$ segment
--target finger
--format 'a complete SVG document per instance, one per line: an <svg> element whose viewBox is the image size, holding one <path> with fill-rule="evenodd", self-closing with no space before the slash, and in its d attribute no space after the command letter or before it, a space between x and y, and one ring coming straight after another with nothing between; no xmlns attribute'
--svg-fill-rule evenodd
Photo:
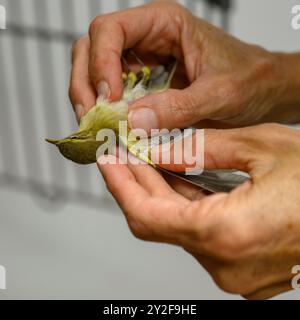
<svg viewBox="0 0 300 320"><path fill-rule="evenodd" d="M126 212L136 211L140 210L139 208L142 203L146 201L149 196L148 192L142 187L136 181L135 177L126 164L120 163L118 158L112 155L102 156L97 159L97 164L103 176L109 190L112 194L122 209Z"/></svg>
<svg viewBox="0 0 300 320"><path fill-rule="evenodd" d="M223 208L229 195L220 193L206 197L205 199L191 202L187 200L182 201L182 197L178 198L166 195L163 197L150 195L137 181L133 172L131 172L128 166L123 164L113 164L113 162L106 164L98 160L98 165L105 179L108 188L112 193L118 203L126 216L129 225L134 234L140 239L177 244L189 248L194 248L196 234L198 240L204 240L211 236L213 230L217 232L216 226L220 223L221 213L219 209ZM199 250L205 251L205 245L199 242ZM117 159L113 156L102 156L107 159Z"/></svg>
<svg viewBox="0 0 300 320"><path fill-rule="evenodd" d="M120 13L99 17L91 24L90 31L90 38L91 44L89 70L90 76L93 84L97 90L99 95L112 100L117 100L121 98L123 88L121 58L123 50L133 47L139 41L145 37L149 33L152 26L152 16L140 8L130 9Z"/></svg>
<svg viewBox="0 0 300 320"><path fill-rule="evenodd" d="M271 298L280 294L292 290L290 281L282 281L270 286L269 286L250 294L243 295L244 298L250 300L263 300Z"/></svg>
<svg viewBox="0 0 300 320"><path fill-rule="evenodd" d="M186 198L192 201L196 200L200 200L206 197L208 195L205 191L198 187L194 185L180 179L174 176L172 176L168 174L163 173L162 175L167 182L172 188L172 189Z"/></svg>
<svg viewBox="0 0 300 320"><path fill-rule="evenodd" d="M201 129L210 129L208 128L215 129L231 129L239 127L244 127L239 125L238 126L229 124L221 121L208 120L206 119L207 120L202 120L197 123L193 125L193 127Z"/></svg>
<svg viewBox="0 0 300 320"><path fill-rule="evenodd" d="M145 130L149 133L151 129L162 129L185 128L191 126L204 119L208 119L214 115L218 109L221 109L225 102L225 100L222 93L215 89L219 84L213 81L199 78L199 79L183 90L170 89L161 93L149 95L138 100L130 105L129 110L129 120L131 128L141 128Z"/></svg>
<svg viewBox="0 0 300 320"><path fill-rule="evenodd" d="M121 57L124 46L124 37L122 28L115 22L112 21L99 24L95 27L91 28L90 34L91 44L89 70L90 78L97 91L97 94L105 99L118 100L121 98L123 88L122 77Z"/></svg>
<svg viewBox="0 0 300 320"><path fill-rule="evenodd" d="M150 195L159 197L163 194L166 198L170 196L177 197L175 196L182 198L179 200L185 200L176 192L174 192L174 188L170 187L170 186L166 181L165 177L163 176L156 170L151 166L139 159L134 156L121 146L118 146L113 154L117 157L123 161L121 162L127 163L129 169L130 169L136 180L140 185L148 191Z"/></svg>
<svg viewBox="0 0 300 320"><path fill-rule="evenodd" d="M156 196L169 196L174 194L174 190L168 185L165 180L154 168L147 164L140 161L130 154L129 155L129 163L128 165L131 171L134 175L138 183L146 189L151 195Z"/></svg>
<svg viewBox="0 0 300 320"><path fill-rule="evenodd" d="M184 128L190 126L192 122L196 122L200 119L195 119L195 110L192 109L185 93L187 89L184 90L170 89L165 92L146 96L133 103L129 107L129 112L128 117L131 129L144 129L147 133L151 133L151 129L163 129Z"/></svg>
<svg viewBox="0 0 300 320"><path fill-rule="evenodd" d="M170 138L169 141L165 141L157 146L151 148L151 161L161 168L166 169L170 171L179 172L198 171L197 175L201 173L204 167L204 130L197 130L189 129L184 131L171 131L169 136ZM171 141L171 137L175 138Z"/></svg>
<svg viewBox="0 0 300 320"><path fill-rule="evenodd" d="M78 121L80 121L81 117L95 104L96 98L95 90L94 90L89 78L88 68L89 60L89 48L90 46L88 37L83 37L75 43L72 53L72 67L70 84L69 93L70 99L74 109Z"/></svg>
<svg viewBox="0 0 300 320"><path fill-rule="evenodd" d="M204 130L204 140L199 138L201 135L201 131L197 130L198 136L194 132L193 136L189 136L181 140L178 140L168 146L165 144L151 150L152 161L165 169L178 172L184 172L186 168L201 169L235 169L254 174L258 173L258 171L263 172L263 168L268 167L264 165L270 160L272 151L268 149L265 143L265 132L262 126L223 130L208 129ZM191 140L190 144L185 142ZM181 156L178 158L179 150ZM184 147L186 144L188 147ZM189 160L188 164L186 160Z"/></svg>
<svg viewBox="0 0 300 320"><path fill-rule="evenodd" d="M123 161L121 162L127 163L129 169L130 169L136 180L141 186L147 190L150 195L158 196L167 195L173 195L174 191L166 182L164 178L154 168L143 161L139 159L130 153L126 149L121 146L118 146L113 154Z"/></svg>
<svg viewBox="0 0 300 320"><path fill-rule="evenodd" d="M265 174L273 169L277 155L274 153L273 144L274 142L276 145L276 137L274 138L271 134L268 138L268 134L274 130L273 125L258 125L256 126L232 129L218 130L209 129L205 130L204 139L204 160L206 169L237 169L249 173L253 180Z"/></svg>
<svg viewBox="0 0 300 320"><path fill-rule="evenodd" d="M153 197L137 182L135 177L127 165L116 163L116 157L112 156L101 156L98 160L98 166L106 182L107 186L124 212L131 228L135 235L140 238L155 241L174 243L178 243L179 237L190 229L191 225L186 225L183 217L182 210L186 205L181 202L168 199L168 197L162 198Z"/></svg>

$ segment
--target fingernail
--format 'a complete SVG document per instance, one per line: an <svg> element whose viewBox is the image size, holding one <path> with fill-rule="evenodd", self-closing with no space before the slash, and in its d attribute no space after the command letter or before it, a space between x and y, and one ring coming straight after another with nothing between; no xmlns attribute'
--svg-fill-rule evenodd
<svg viewBox="0 0 300 320"><path fill-rule="evenodd" d="M97 163L99 166L100 171L102 171L102 165L103 165L107 164L108 160L108 155L100 155L98 156L97 154Z"/></svg>
<svg viewBox="0 0 300 320"><path fill-rule="evenodd" d="M97 162L100 166L108 164L115 164L119 163L117 161L117 157L113 155L102 155L104 154L97 156Z"/></svg>
<svg viewBox="0 0 300 320"><path fill-rule="evenodd" d="M108 83L105 81L103 80L99 82L97 89L98 94L99 98L105 100L103 99L108 99L110 95L110 89Z"/></svg>
<svg viewBox="0 0 300 320"><path fill-rule="evenodd" d="M130 111L128 115L128 119L130 126L132 129L139 128L146 130L148 134L149 133L151 132L151 129L155 129L158 128L158 124L157 117L155 113L152 109L148 108L138 108L138 109Z"/></svg>
<svg viewBox="0 0 300 320"><path fill-rule="evenodd" d="M74 110L76 115L77 121L79 123L84 111L83 106L79 104L78 104L74 106Z"/></svg>

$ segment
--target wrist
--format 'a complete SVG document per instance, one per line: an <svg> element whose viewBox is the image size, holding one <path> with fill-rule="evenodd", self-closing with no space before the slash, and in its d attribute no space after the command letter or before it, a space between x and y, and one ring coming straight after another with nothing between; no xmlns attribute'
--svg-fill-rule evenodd
<svg viewBox="0 0 300 320"><path fill-rule="evenodd" d="M276 95L276 101L274 101L274 107L272 111L272 121L275 121L283 123L300 123L300 54L294 54L274 53L273 56L275 63L279 81L278 95Z"/></svg>

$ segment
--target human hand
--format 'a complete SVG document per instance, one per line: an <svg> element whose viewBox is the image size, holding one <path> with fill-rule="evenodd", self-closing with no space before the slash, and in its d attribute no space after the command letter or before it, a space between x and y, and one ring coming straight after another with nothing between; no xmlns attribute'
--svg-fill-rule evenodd
<svg viewBox="0 0 300 320"><path fill-rule="evenodd" d="M121 99L123 86L122 79L121 55L124 50L131 48L146 62L159 63L170 56L175 56L179 62L176 85L176 89L171 89L164 93L152 95L141 99L130 106L129 119L133 128L143 128L149 131L152 128L181 128L198 125L201 120L218 120L222 125L241 126L266 121L297 122L300 116L295 116L295 110L299 110L299 89L300 59L299 55L288 55L271 53L259 47L242 42L204 21L194 16L182 6L169 1L156 1L147 5L115 13L99 16L91 23L89 37L84 37L75 43L73 54L73 64L70 91L71 100L79 119L94 103L98 94L113 100ZM199 125L209 126L207 121ZM210 125L216 125L213 121Z"/></svg>
<svg viewBox="0 0 300 320"><path fill-rule="evenodd" d="M205 169L230 169L234 168L248 172L252 179L228 194L222 193L207 196L200 189L169 176L167 183L160 174L148 165L118 164L104 164L105 160L115 160L114 156L104 156L99 159L99 166L108 187L124 212L130 228L135 236L144 240L171 243L181 246L195 257L206 269L221 288L227 292L240 294L250 299L268 298L291 289L292 267L300 264L300 199L299 195L300 185L300 132L280 125L268 124L248 128L224 130L205 130ZM171 165L163 165L168 169L177 170ZM172 148L170 154L172 159Z"/></svg>

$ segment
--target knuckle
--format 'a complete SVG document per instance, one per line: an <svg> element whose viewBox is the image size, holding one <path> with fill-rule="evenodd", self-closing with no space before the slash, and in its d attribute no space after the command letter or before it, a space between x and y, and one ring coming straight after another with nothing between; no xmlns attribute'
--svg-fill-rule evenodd
<svg viewBox="0 0 300 320"><path fill-rule="evenodd" d="M170 11L174 14L190 14L190 12L186 7L179 3L174 1L162 1L155 4L159 9L163 8L169 11L172 10Z"/></svg>
<svg viewBox="0 0 300 320"><path fill-rule="evenodd" d="M110 61L110 57L107 55L103 55L105 54L98 53L97 55L96 53L92 59L92 64L94 68L100 67L103 66L108 65Z"/></svg>
<svg viewBox="0 0 300 320"><path fill-rule="evenodd" d="M94 18L94 21L93 19L89 27L89 35L91 36L95 31L96 30L97 30L99 26L102 21L102 17L98 16L99 17Z"/></svg>
<svg viewBox="0 0 300 320"><path fill-rule="evenodd" d="M71 101L72 103L73 101L73 91L72 84L69 85L68 94Z"/></svg>
<svg viewBox="0 0 300 320"><path fill-rule="evenodd" d="M257 139L261 139L259 138L268 135L268 143L264 139L261 143L264 145L264 149L268 154L268 160L276 163L278 159L278 151L281 155L283 151L289 152L295 149L295 140L291 138L291 129L280 124L274 123L265 123L267 124L262 124L258 126L257 134L256 135Z"/></svg>
<svg viewBox="0 0 300 320"><path fill-rule="evenodd" d="M194 104L193 98L188 95L182 93L181 91L177 90L172 90L172 92L168 97L168 105L170 106L171 112L180 124L185 125L183 124L188 123L191 118L195 113L194 111L195 107L195 102Z"/></svg>
<svg viewBox="0 0 300 320"><path fill-rule="evenodd" d="M238 270L220 267L212 273L212 277L219 288L228 293L235 294L245 294L248 290L247 286L243 280L240 276Z"/></svg>
<svg viewBox="0 0 300 320"><path fill-rule="evenodd" d="M80 39L79 39L75 41L72 46L71 53L71 62L73 66L75 58L79 45L80 45Z"/></svg>
<svg viewBox="0 0 300 320"><path fill-rule="evenodd" d="M78 92L79 94L81 88L80 87L79 83L73 79L71 79L68 91L68 94L71 101L74 102L76 98L77 95L78 97Z"/></svg>
<svg viewBox="0 0 300 320"><path fill-rule="evenodd" d="M268 56L267 58L263 57L265 58L256 59L254 64L253 65L253 69L254 75L258 76L259 77L264 76L262 77L267 77L274 80L275 79L277 75L276 72L276 68L273 61L275 60L269 58Z"/></svg>
<svg viewBox="0 0 300 320"><path fill-rule="evenodd" d="M276 132L275 133L279 131L280 132L283 127L282 125L275 123L263 123L265 124L260 124L259 126L260 130L264 132L264 131L268 131L272 130L272 132Z"/></svg>
<svg viewBox="0 0 300 320"><path fill-rule="evenodd" d="M75 41L74 42L72 46L71 55L72 61L72 65L74 62L74 61L76 54L78 50L85 42L86 40L87 42L87 38L88 37L84 36L80 38Z"/></svg>
<svg viewBox="0 0 300 320"><path fill-rule="evenodd" d="M247 165L249 158L253 158L254 151L255 152L257 152L257 147L255 143L253 144L248 144L243 141L238 141L237 140L235 150L234 148L232 158L237 160L239 163L239 164L243 166L246 171L247 169Z"/></svg>
<svg viewBox="0 0 300 320"><path fill-rule="evenodd" d="M214 235L215 229L214 223L211 227L211 222L210 217L214 216L214 208L207 202L203 202L200 200L194 200L188 207L181 211L182 220L185 221L185 225L189 226L188 232L192 239L196 239L201 240L208 245ZM208 250L210 249L208 246Z"/></svg>
<svg viewBox="0 0 300 320"><path fill-rule="evenodd" d="M137 239L144 240L148 240L148 235L144 227L135 219L131 219L133 218L129 219L128 220L128 224L130 229L132 233ZM126 217L127 216L129 215L125 213Z"/></svg>
<svg viewBox="0 0 300 320"><path fill-rule="evenodd" d="M234 289L233 291L232 285L231 281L227 275L227 272L224 272L224 270L220 268L215 272L212 275L213 278L215 282L219 288L226 292L235 293L236 293Z"/></svg>
<svg viewBox="0 0 300 320"><path fill-rule="evenodd" d="M232 262L236 262L247 257L250 251L253 246L254 241L253 237L250 232L248 232L246 228L238 227L234 228L230 227L227 231L226 229L217 236L214 242L214 247L216 254L226 261Z"/></svg>
<svg viewBox="0 0 300 320"><path fill-rule="evenodd" d="M261 135L269 134L270 138L271 140L272 138L272 144L274 144L274 146L284 147L284 145L289 146L290 144L288 143L293 142L291 138L291 133L290 128L286 127L281 124L275 123L266 123L260 125Z"/></svg>
<svg viewBox="0 0 300 320"><path fill-rule="evenodd" d="M108 13L96 17L90 24L89 29L89 33L90 37L98 30L101 25L105 23L110 21L113 17L118 15L118 13Z"/></svg>
<svg viewBox="0 0 300 320"><path fill-rule="evenodd" d="M286 139L285 130L283 129L285 129L282 125L274 123L267 123L263 124L260 124L258 127L259 131L258 133L258 137L260 136L264 136L267 134L271 135L270 136L270 139L272 139L272 145L275 146L279 145L279 147L282 143L286 143L289 139Z"/></svg>

